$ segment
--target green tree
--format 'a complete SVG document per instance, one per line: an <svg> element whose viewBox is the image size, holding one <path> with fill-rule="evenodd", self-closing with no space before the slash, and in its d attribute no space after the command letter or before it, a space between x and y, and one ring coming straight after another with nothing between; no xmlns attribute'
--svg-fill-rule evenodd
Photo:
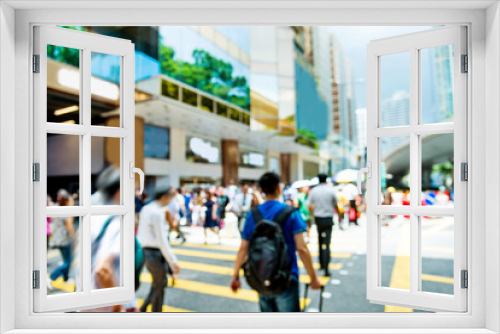
<svg viewBox="0 0 500 334"><path fill-rule="evenodd" d="M250 106L250 89L246 78L242 76L233 76L234 67L231 63L218 59L205 50L197 49L192 51L193 64L185 61L175 60L175 50L168 46L161 44L160 51L160 62L161 72L175 79L197 88L248 110Z"/></svg>

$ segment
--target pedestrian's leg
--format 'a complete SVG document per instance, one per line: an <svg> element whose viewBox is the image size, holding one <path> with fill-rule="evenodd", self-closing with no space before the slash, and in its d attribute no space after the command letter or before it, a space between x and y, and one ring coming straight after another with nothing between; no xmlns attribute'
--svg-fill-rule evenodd
<svg viewBox="0 0 500 334"><path fill-rule="evenodd" d="M330 248L332 236L333 225L331 225L325 229L324 233L326 234L325 241L326 246L325 255L325 276L329 276L330 275L329 270L329 265L331 258L331 250Z"/></svg>
<svg viewBox="0 0 500 334"><path fill-rule="evenodd" d="M72 257L71 254L71 245L68 245L61 248L64 263L61 272L63 276L64 281L67 281L69 278L69 272L71 264Z"/></svg>
<svg viewBox="0 0 500 334"><path fill-rule="evenodd" d="M62 275L64 275L66 265L65 254L65 246L60 246L62 247L58 247L59 250L63 259L63 264L56 268L50 275L50 279L53 281L60 277Z"/></svg>
<svg viewBox="0 0 500 334"><path fill-rule="evenodd" d="M160 251L155 251L145 250L146 267L152 276L153 281L151 285L151 289L149 294L144 303L141 307L141 312L145 312L148 305L151 304L153 312L161 312L163 301L163 294L165 274L162 268L162 255Z"/></svg>
<svg viewBox="0 0 500 334"><path fill-rule="evenodd" d="M269 296L259 295L259 303L261 311L262 312L277 312L278 310L275 301L275 297Z"/></svg>
<svg viewBox="0 0 500 334"><path fill-rule="evenodd" d="M218 236L219 243L220 245L221 241L220 229L215 227L210 227L210 230L215 234Z"/></svg>
<svg viewBox="0 0 500 334"><path fill-rule="evenodd" d="M299 286L297 281L290 281L290 287L286 291L279 295L274 298L276 306L278 312L300 312Z"/></svg>
<svg viewBox="0 0 500 334"><path fill-rule="evenodd" d="M318 243L319 251L320 269L324 270L328 268L325 267L325 253L326 247L325 242L326 234L324 229L324 225L322 221L322 218L318 218L316 219L316 223L318 234Z"/></svg>
<svg viewBox="0 0 500 334"><path fill-rule="evenodd" d="M146 249L144 250L145 262L146 268L147 268L150 274L155 271L155 266L153 252ZM140 308L140 312L146 312L147 307L151 302L152 299L155 292L154 287L153 289L153 284L151 284L149 293Z"/></svg>
<svg viewBox="0 0 500 334"><path fill-rule="evenodd" d="M350 222L352 222L356 225L358 225L357 221L357 217L356 202L355 200L350 200L350 208L354 210L355 214L355 216L354 220L351 220L350 217L350 212L352 211L349 211L349 218Z"/></svg>
<svg viewBox="0 0 500 334"><path fill-rule="evenodd" d="M167 271L165 270L164 261L165 261L160 251L156 255L156 259L157 266L155 272L155 276L153 276L153 282L155 293L151 302L152 306L152 312L162 312L162 308L164 300L164 293L166 286L167 281L168 283L167 276Z"/></svg>
<svg viewBox="0 0 500 334"><path fill-rule="evenodd" d="M207 228L204 228L204 244L207 244Z"/></svg>
<svg viewBox="0 0 500 334"><path fill-rule="evenodd" d="M154 292L152 285L151 284L150 290L146 298L140 308L140 312L146 312L147 308L147 307L151 302Z"/></svg>

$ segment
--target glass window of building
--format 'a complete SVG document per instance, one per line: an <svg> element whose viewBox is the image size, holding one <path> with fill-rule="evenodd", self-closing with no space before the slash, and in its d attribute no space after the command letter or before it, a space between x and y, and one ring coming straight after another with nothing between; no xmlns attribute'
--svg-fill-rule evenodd
<svg viewBox="0 0 500 334"><path fill-rule="evenodd" d="M186 161L194 163L201 163L220 164L220 143L213 140L202 138L195 136L186 136Z"/></svg>
<svg viewBox="0 0 500 334"><path fill-rule="evenodd" d="M170 159L170 130L167 128L158 127L150 125L145 125L145 134L144 141L145 157L149 158Z"/></svg>
<svg viewBox="0 0 500 334"><path fill-rule="evenodd" d="M217 29L217 35L208 27L177 27L165 26L159 28L160 44L159 58L161 73L223 99L238 106L248 110L250 106L249 82L250 72L249 66L244 64L242 54L247 54L240 45L245 38L247 30L234 27L224 27L224 29Z"/></svg>

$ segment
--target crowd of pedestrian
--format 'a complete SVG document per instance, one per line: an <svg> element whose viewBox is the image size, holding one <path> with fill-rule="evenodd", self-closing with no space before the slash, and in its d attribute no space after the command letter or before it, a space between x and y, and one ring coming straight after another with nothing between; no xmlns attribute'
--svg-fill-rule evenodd
<svg viewBox="0 0 500 334"><path fill-rule="evenodd" d="M145 193L136 193L135 203L136 223L135 268L136 289L139 289L141 272L144 266L151 276L150 290L143 304L138 308L135 301L127 305L118 305L86 311L110 312L133 311L146 311L150 305L153 312L162 312L169 276L174 282L182 269L173 251L170 238L174 238L182 244L186 241L187 228L202 227L204 231L204 244L215 243L210 238L216 237L216 243L222 243L221 230L229 225L228 216L236 217L234 226L239 232L242 241L236 262L231 288L236 291L240 288L239 277L240 269L255 273L250 267L250 259L263 248L260 244L254 246L254 240L264 240L269 234L262 238L255 237L262 221L273 221L277 218L282 236L283 250L276 250L276 254L268 252L268 269L272 267L282 253L287 255L280 261L280 265L287 265L279 271L284 273L286 279L269 293L274 281L270 278L265 291L259 291L258 284L250 285L259 292L261 311L299 311L298 298L299 294L297 253L301 259L310 278L310 287L317 290L320 286L307 245L312 225L316 223L320 258L320 267L324 275L329 275L330 247L334 217L338 217L339 224L343 222L345 212L354 212L349 216L352 223L357 224L359 201L354 184L334 185L327 181L327 175L318 175L318 185L287 186L281 183L279 176L273 173L265 173L257 183L244 182L238 185L231 184L225 187L212 186L201 188L174 187L163 185L157 185L152 199ZM118 286L120 281L120 234L121 218L117 216L91 216L91 261L92 289L100 289ZM58 217L47 220L47 248L58 249L64 262L50 273L48 288L52 289L51 283L61 277L64 282L70 280L69 273L75 250L78 246L78 217ZM120 174L118 169L111 166L102 172L95 184L96 189L91 198L92 205L116 205L120 203ZM78 197L60 189L55 204L48 196L48 205L74 205ZM78 274L74 275L76 289L79 289ZM255 277L253 283L261 278Z"/></svg>

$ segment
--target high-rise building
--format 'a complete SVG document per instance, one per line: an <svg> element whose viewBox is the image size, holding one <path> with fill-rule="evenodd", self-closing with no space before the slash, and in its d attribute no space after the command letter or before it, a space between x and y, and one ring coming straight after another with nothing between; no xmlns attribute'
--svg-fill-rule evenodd
<svg viewBox="0 0 500 334"><path fill-rule="evenodd" d="M317 27L302 26L298 27L293 27L295 32L295 72L297 104L297 128L300 135L306 136L311 134L320 140L326 140L330 131L332 122L330 116L331 94L327 94L331 85L331 81L328 63L328 39L326 27Z"/></svg>
<svg viewBox="0 0 500 334"><path fill-rule="evenodd" d="M364 164L367 157L365 156L367 144L367 108L359 108L355 110L356 114L357 134L357 148L358 154L361 158L359 163Z"/></svg>
<svg viewBox="0 0 500 334"><path fill-rule="evenodd" d="M330 64L331 82L330 93L332 97L331 113L331 117L333 125L330 134L330 138L334 144L333 149L333 168L337 170L348 168L356 168L358 152L357 147L357 128L355 98L354 94L355 90L355 81L350 62L343 50L341 45L335 35L331 34L329 37L330 48L329 52L330 56Z"/></svg>
<svg viewBox="0 0 500 334"><path fill-rule="evenodd" d="M70 27L100 34L130 39L136 46L135 56L136 86L135 97L136 165L146 172L146 189L154 194L154 185L168 183L175 186L195 184L199 186L242 181L256 181L267 169L279 170L285 183L308 177L328 169L329 156L319 151L316 141L298 138L296 117L298 110L297 92L295 31L289 27L271 27L163 26L159 27ZM78 50L55 48L48 50L48 119L52 122L79 122L78 106ZM92 125L116 126L120 121L120 61L118 56L92 53L92 84L103 89L92 89ZM119 140L98 138L92 142L93 178L106 166L119 161ZM63 171L51 169L51 192L65 186L56 180L78 182L78 167L69 162L61 165L74 166ZM78 141L71 142L62 138L50 138L50 152L58 152L64 143L66 151L77 150ZM312 80L312 89L317 90L316 82Z"/></svg>
<svg viewBox="0 0 500 334"><path fill-rule="evenodd" d="M384 127L389 127L406 125L410 125L410 94L405 91L397 91L389 98L381 101L381 122ZM382 143L382 154L384 155L389 153L393 150L409 142L409 138L403 137L387 137Z"/></svg>

